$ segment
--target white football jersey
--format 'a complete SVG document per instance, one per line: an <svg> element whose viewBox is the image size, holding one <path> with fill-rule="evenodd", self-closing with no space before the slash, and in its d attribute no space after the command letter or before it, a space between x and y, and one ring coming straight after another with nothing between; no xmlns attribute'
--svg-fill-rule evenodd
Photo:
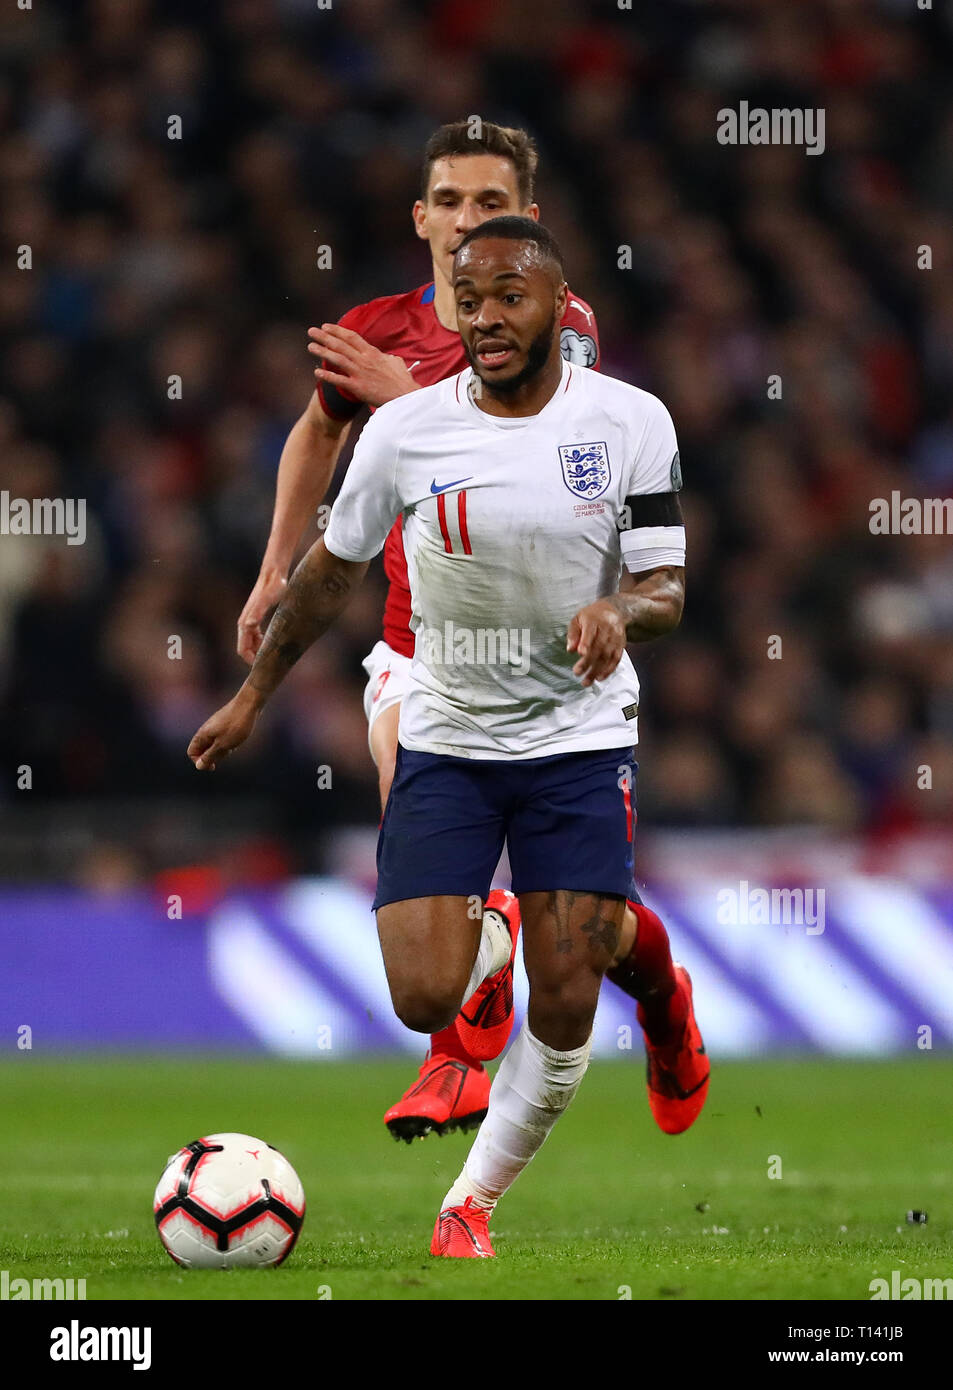
<svg viewBox="0 0 953 1390"><path fill-rule="evenodd" d="M585 688L572 670L579 653L566 651L568 623L581 608L618 591L623 559L634 572L685 562L682 525L646 525L630 515L642 494L674 494L682 484L671 416L657 397L620 381L564 361L560 386L536 416L503 419L480 410L470 395L476 379L470 370L381 406L364 427L325 532L325 545L338 558L367 561L379 552L396 517L403 513L403 540L408 569L415 643L410 689L400 709L399 740L409 749L481 759L521 759L631 745L637 738L638 680L627 653L609 678ZM643 520L670 522L654 501Z"/></svg>

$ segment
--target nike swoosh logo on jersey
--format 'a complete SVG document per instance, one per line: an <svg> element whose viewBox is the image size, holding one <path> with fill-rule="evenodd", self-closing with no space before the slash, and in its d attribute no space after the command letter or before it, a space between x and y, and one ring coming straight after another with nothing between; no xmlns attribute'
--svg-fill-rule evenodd
<svg viewBox="0 0 953 1390"><path fill-rule="evenodd" d="M444 484L438 486L435 479L432 482L430 490L432 494L437 495L444 492L450 488L460 485L462 483L472 480L473 474L468 477Z"/></svg>

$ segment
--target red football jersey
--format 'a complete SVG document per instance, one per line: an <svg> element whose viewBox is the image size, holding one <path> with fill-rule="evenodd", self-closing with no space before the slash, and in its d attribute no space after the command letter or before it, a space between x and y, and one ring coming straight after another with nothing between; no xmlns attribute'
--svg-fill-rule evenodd
<svg viewBox="0 0 953 1390"><path fill-rule="evenodd" d="M431 386L463 370L468 364L461 337L440 323L433 307L435 288L433 281L410 292L376 299L351 309L338 322L356 332L382 352L401 357L420 386ZM383 638L393 650L409 657L414 653L414 637L409 628L411 604L400 517L385 542L384 565L389 584L383 619ZM561 355L571 362L599 369L599 342L595 315L587 303L570 292L561 326ZM323 382L316 387L323 409L334 419L349 420L359 412L362 404L345 391Z"/></svg>

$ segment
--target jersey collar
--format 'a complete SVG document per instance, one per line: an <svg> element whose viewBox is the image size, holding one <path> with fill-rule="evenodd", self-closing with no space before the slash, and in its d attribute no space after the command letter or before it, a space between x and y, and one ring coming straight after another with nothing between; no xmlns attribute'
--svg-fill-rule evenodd
<svg viewBox="0 0 953 1390"><path fill-rule="evenodd" d="M540 411L533 415L522 417L498 417L481 410L473 400L472 383L478 379L472 368L468 367L458 374L455 384L455 398L465 412L476 415L484 424L506 430L530 425L556 410L578 374L569 362L563 359L560 381L553 394Z"/></svg>

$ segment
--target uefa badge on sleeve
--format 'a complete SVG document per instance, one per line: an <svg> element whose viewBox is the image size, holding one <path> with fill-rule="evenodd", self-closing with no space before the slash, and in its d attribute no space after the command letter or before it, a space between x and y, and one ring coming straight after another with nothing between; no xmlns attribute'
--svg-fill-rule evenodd
<svg viewBox="0 0 953 1390"><path fill-rule="evenodd" d="M587 334L581 334L571 327L564 327L561 331L560 339L561 353L563 359L571 364L592 367L596 362L598 355L598 351L594 338Z"/></svg>
<svg viewBox="0 0 953 1390"><path fill-rule="evenodd" d="M559 454L565 484L574 495L589 501L601 496L606 490L612 477L605 441L559 446Z"/></svg>

